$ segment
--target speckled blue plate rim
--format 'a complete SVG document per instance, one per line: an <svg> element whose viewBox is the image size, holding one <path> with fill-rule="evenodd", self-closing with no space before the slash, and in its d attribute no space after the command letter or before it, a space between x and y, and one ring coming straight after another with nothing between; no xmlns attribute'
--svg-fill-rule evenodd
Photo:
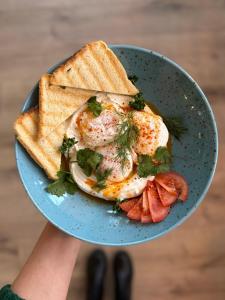
<svg viewBox="0 0 225 300"><path fill-rule="evenodd" d="M214 158L213 167L211 172L208 178L208 181L203 193L201 195L196 203L196 205L191 208L185 216L169 228L160 233L141 241L130 242L126 243L120 242L122 243L97 242L90 239L86 239L74 234L70 231L61 227L51 219L47 215L35 201L31 201L36 208L42 213L42 215L56 227L71 236L77 238L81 240L89 243L96 244L104 246L130 246L148 242L154 239L156 239L168 233L174 229L182 224L196 209L201 203L205 197L211 184L216 168L218 156L218 133L215 118L211 107L205 95L195 80L189 75L187 71L177 64L172 60L165 56L159 53L149 49L143 48L136 46L124 44L110 44L109 46L112 50L119 47L134 50L136 50L152 54L166 61L171 64L177 68L189 79L194 83L196 88L201 95L206 104L213 122L213 127L215 134L215 140L216 152ZM29 191L26 187L22 172L18 163L18 148L19 142L15 139L15 154L17 166L21 181L30 199L32 199L31 195ZM26 99L33 93L38 84L37 82L27 95ZM24 111L26 108L26 100L25 102L22 107L21 111Z"/></svg>

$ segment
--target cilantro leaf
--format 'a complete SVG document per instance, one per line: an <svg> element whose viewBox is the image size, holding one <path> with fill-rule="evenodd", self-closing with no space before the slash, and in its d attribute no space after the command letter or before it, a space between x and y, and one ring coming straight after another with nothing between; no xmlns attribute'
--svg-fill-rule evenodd
<svg viewBox="0 0 225 300"><path fill-rule="evenodd" d="M143 110L146 104L145 105L145 100L142 93L141 92L139 93L138 94L134 96L134 101L130 101L129 104L129 106L136 110L141 111L139 110Z"/></svg>
<svg viewBox="0 0 225 300"><path fill-rule="evenodd" d="M177 140L180 140L181 136L185 133L186 133L188 129L184 126L182 121L181 117L176 117L176 116L174 117L163 117L163 120L165 124L168 129L169 133L174 136Z"/></svg>
<svg viewBox="0 0 225 300"><path fill-rule="evenodd" d="M63 195L66 191L65 186L61 180L57 180L47 186L46 191L51 194L58 196L58 197Z"/></svg>
<svg viewBox="0 0 225 300"><path fill-rule="evenodd" d="M97 169L103 158L103 155L92 150L88 148L84 148L77 151L77 161L78 165L82 168L83 171L86 176L91 176L92 172Z"/></svg>
<svg viewBox="0 0 225 300"><path fill-rule="evenodd" d="M65 155L68 154L69 151L71 147L77 143L77 141L75 141L75 138L68 138L64 137L63 142L59 149L61 153Z"/></svg>
<svg viewBox="0 0 225 300"><path fill-rule="evenodd" d="M73 179L71 174L68 172L61 170L57 172L58 179L51 183L46 187L46 191L51 194L58 196L58 197L63 195L65 193L74 194L77 190L78 188L76 183Z"/></svg>
<svg viewBox="0 0 225 300"><path fill-rule="evenodd" d="M139 177L146 177L150 175L154 175L151 173L155 173L154 166L152 159L149 155L139 155L138 158L138 165L137 170Z"/></svg>
<svg viewBox="0 0 225 300"><path fill-rule="evenodd" d="M97 168L101 161L103 157L102 154L95 152L96 153L92 153L90 157L87 160L87 164L89 164L94 171Z"/></svg>
<svg viewBox="0 0 225 300"><path fill-rule="evenodd" d="M129 78L128 79L134 84L138 81L138 77L135 75L131 75L127 77Z"/></svg>
<svg viewBox="0 0 225 300"><path fill-rule="evenodd" d="M162 164L169 164L171 161L171 155L167 148L168 147L158 147L153 158L153 159Z"/></svg>
<svg viewBox="0 0 225 300"><path fill-rule="evenodd" d="M156 174L153 175L155 175L160 173L164 173L169 171L170 169L170 165L168 164L161 164L157 166L156 169Z"/></svg>
<svg viewBox="0 0 225 300"><path fill-rule="evenodd" d="M103 172L99 170L97 170L95 175L96 175L97 182L96 183L93 187L95 190L99 191L105 188L106 188L106 184L105 183L107 179L110 175L112 171L112 169L107 169L103 171Z"/></svg>
<svg viewBox="0 0 225 300"><path fill-rule="evenodd" d="M77 187L73 184L67 181L64 182L65 188L67 193L72 195L77 191Z"/></svg>
<svg viewBox="0 0 225 300"><path fill-rule="evenodd" d="M101 103L96 100L96 96L92 96L88 101L87 103L88 107L88 109L92 112L95 117L98 117L101 113L103 109Z"/></svg>
<svg viewBox="0 0 225 300"><path fill-rule="evenodd" d="M171 160L171 156L167 148L165 147L158 147L153 158L148 155L139 155L138 158L138 165L137 170L139 177L146 177L150 175L154 176L158 174L159 173L163 173L169 171L170 167Z"/></svg>

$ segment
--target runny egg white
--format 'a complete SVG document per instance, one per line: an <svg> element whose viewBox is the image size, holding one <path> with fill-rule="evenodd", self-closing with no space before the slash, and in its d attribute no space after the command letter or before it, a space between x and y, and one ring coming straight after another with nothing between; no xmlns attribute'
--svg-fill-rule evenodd
<svg viewBox="0 0 225 300"><path fill-rule="evenodd" d="M86 104L81 107L74 113L67 131L67 137L74 137L77 142L70 152L70 157L71 161L70 166L71 173L74 179L82 190L90 194L106 200L125 199L136 197L142 193L146 185L148 180L153 180L153 175L146 178L140 178L137 173L137 155L144 154L153 155L159 146L166 146L168 141L169 136L168 131L160 116L154 114L147 105L143 111L133 111L133 121L139 130L138 138L133 148L127 152L127 161L123 165L118 155L118 149L115 140L118 135L119 129L121 122L121 113L126 114L129 109L129 102L133 100L131 97L119 95L100 93L96 93L97 101L102 104L103 110L99 116L95 117ZM96 182L96 178L94 174L88 178L76 162L76 151L84 148L89 148L103 155L103 158L98 168L103 172L108 169L112 171L106 181L106 187L100 191L96 191L93 187Z"/></svg>

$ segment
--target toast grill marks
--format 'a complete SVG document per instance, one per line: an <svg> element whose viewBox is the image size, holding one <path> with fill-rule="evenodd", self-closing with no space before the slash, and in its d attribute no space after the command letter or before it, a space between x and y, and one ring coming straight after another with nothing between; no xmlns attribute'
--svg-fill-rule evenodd
<svg viewBox="0 0 225 300"><path fill-rule="evenodd" d="M95 70L97 70L96 65L97 67L97 61L96 61L90 56L91 57L86 56L88 57L83 56L81 63L83 64L83 69L85 66L87 74L89 75L85 75L85 74L84 70L82 73L82 69L81 67L82 76L84 79L85 81L85 77L89 78L88 79L88 82L86 82L86 86L90 88L90 89L95 85L99 87L99 91L100 90L104 89L104 85L102 84L102 80L104 80L101 75L95 74ZM92 59L92 63L91 61Z"/></svg>
<svg viewBox="0 0 225 300"><path fill-rule="evenodd" d="M82 105L92 96L96 93L95 92L87 90L76 89L67 87L63 88L59 86L51 85L49 81L51 75L46 74L41 77L39 84L39 117L40 115L39 124L39 139L47 136L58 126L62 123L68 118Z"/></svg>
<svg viewBox="0 0 225 300"><path fill-rule="evenodd" d="M54 71L50 81L52 84L59 85L68 86L85 89L122 94L133 95L137 94L138 92L137 88L128 79L126 72L118 59L113 52L109 49L105 43L101 41L97 41L86 45L81 50L76 53L63 65Z"/></svg>
<svg viewBox="0 0 225 300"><path fill-rule="evenodd" d="M37 138L38 132L38 120L39 122L38 114L38 110L39 109L35 108L21 115L16 121L14 126L17 136L17 138L31 156L45 171L50 178L55 179L57 178L56 173L60 169L61 161L61 154L59 150L65 133L66 126L66 122L62 124L53 132L46 138L41 140Z"/></svg>
<svg viewBox="0 0 225 300"><path fill-rule="evenodd" d="M108 84L108 88L109 90L111 86L111 89L117 90L117 86L116 88L115 83L111 77L108 71L105 67L104 62L100 59L98 59L98 55L99 54L95 53L93 45L90 45L90 47L92 51L92 61L94 61L97 66L97 70L98 69L102 70L103 76L103 83L104 81ZM104 90L104 84L102 87L102 90ZM104 57L105 56L102 56L102 60ZM110 64L110 61L109 62Z"/></svg>
<svg viewBox="0 0 225 300"><path fill-rule="evenodd" d="M135 86L128 80L127 75L121 63L103 41L97 41L87 45L78 52L63 65L56 70L53 75L45 74L41 79L39 83L39 117L38 114L38 109L32 109L28 112L20 116L15 123L15 129L18 139L32 157L46 172L49 177L55 179L56 173L60 168L61 160L61 155L58 149L61 145L65 132L66 120L82 105L92 96L96 94L95 90L122 94L135 95L138 91ZM61 85L74 87L73 88L67 87L62 88Z"/></svg>

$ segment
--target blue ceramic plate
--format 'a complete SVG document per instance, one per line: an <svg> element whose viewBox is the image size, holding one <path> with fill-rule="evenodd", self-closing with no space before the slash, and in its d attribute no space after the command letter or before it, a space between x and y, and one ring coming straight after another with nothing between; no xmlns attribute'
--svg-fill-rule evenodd
<svg viewBox="0 0 225 300"><path fill-rule="evenodd" d="M184 203L175 204L166 220L157 224L143 225L139 223L131 222L122 214L116 215L110 214L111 205L103 201L95 200L83 192L79 192L73 196L67 195L60 197L53 196L44 191L49 182L45 174L32 159L18 142L16 142L16 157L19 173L25 188L31 200L45 217L59 228L69 234L82 240L98 244L118 246L136 244L148 241L163 235L183 222L187 217L191 215L204 198L211 182L216 166L218 147L216 123L210 106L205 96L195 81L179 66L167 58L155 52L133 46L121 45L112 45L111 48L120 59L128 74L134 74L138 76L137 86L144 93L144 97L156 106L162 114L168 116L181 115L189 132L183 136L181 142L174 141L172 151L174 156L173 169L184 175L190 185L190 192L188 200ZM38 85L35 86L25 101L22 111L25 111L38 104ZM58 64L49 70L50 72L58 66Z"/></svg>

